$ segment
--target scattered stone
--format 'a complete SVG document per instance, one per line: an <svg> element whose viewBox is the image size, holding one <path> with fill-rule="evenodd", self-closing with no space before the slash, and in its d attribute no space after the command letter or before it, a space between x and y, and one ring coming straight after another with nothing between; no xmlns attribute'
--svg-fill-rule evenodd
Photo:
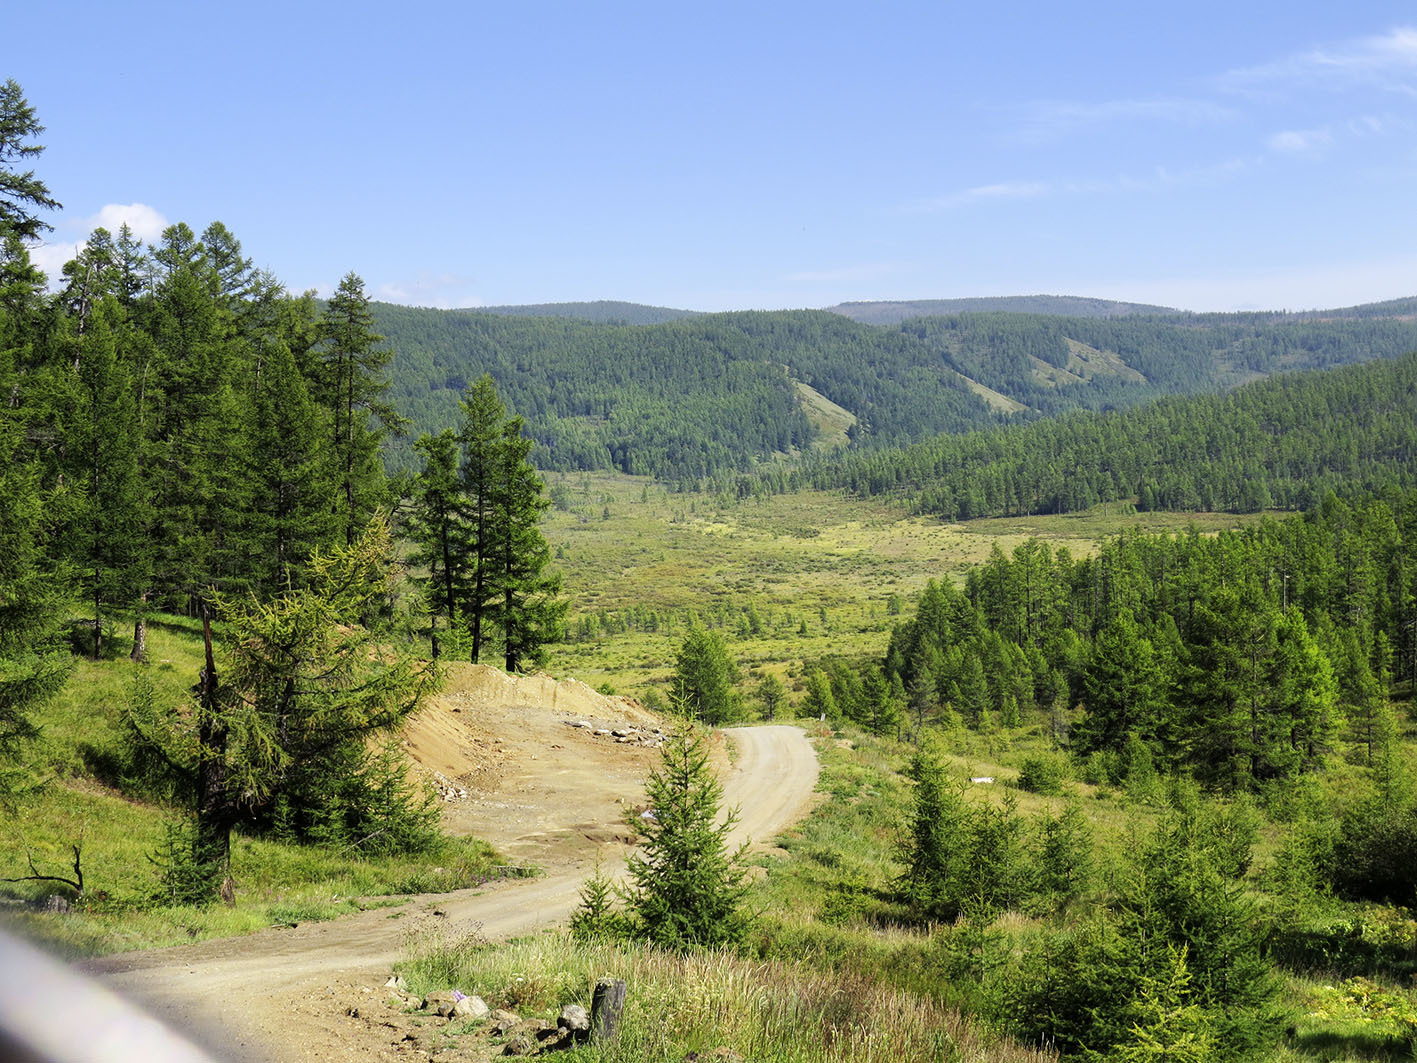
<svg viewBox="0 0 1417 1063"><path fill-rule="evenodd" d="M508 1041L503 1049L503 1055L510 1056L528 1056L536 1053L538 1049L536 1041L527 1035L521 1034Z"/></svg>
<svg viewBox="0 0 1417 1063"><path fill-rule="evenodd" d="M477 1020L487 1018L490 1013L490 1009L483 999L475 995L463 997L454 1004L454 1017Z"/></svg>
<svg viewBox="0 0 1417 1063"><path fill-rule="evenodd" d="M424 1002L424 1008L432 1011L440 1017L452 1018L458 1001L453 991L439 991L427 995Z"/></svg>
<svg viewBox="0 0 1417 1063"><path fill-rule="evenodd" d="M43 906L43 910L48 913L59 914L68 914L71 910L71 905L68 899L61 895L57 894L51 894L44 899Z"/></svg>
<svg viewBox="0 0 1417 1063"><path fill-rule="evenodd" d="M490 1032L496 1036L503 1036L520 1024L520 1018L513 1012L498 1008L491 1011L488 1017Z"/></svg>
<svg viewBox="0 0 1417 1063"><path fill-rule="evenodd" d="M590 1027L590 1020L585 1008L580 1005L570 1004L562 1008L557 1020L557 1026L562 1029L574 1032L588 1032Z"/></svg>
<svg viewBox="0 0 1417 1063"><path fill-rule="evenodd" d="M971 777L969 781L973 784L991 784L995 782L995 777L989 776L981 776L977 777Z"/></svg>
<svg viewBox="0 0 1417 1063"><path fill-rule="evenodd" d="M610 730L606 728L598 728L593 731L593 735L603 737L611 734Z"/></svg>

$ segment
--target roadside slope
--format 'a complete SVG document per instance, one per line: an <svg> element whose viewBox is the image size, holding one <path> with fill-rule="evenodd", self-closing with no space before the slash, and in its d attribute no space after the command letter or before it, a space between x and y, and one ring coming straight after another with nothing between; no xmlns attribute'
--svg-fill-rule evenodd
<svg viewBox="0 0 1417 1063"><path fill-rule="evenodd" d="M225 1058L282 1060L398 1058L387 1039L344 1016L340 1005L381 984L411 935L433 928L459 933L478 928L487 938L502 939L564 920L578 903L578 890L591 871L582 853L576 862L550 867L542 878L504 881L483 889L417 897L404 908L371 910L333 921L173 949L110 957L86 965L114 988L138 1001L174 1027L193 1034ZM738 750L737 762L724 779L726 806L742 809L731 840L764 845L808 808L817 777L817 759L803 732L791 726L735 729L729 733ZM563 816L572 827L583 810L567 803Z"/></svg>

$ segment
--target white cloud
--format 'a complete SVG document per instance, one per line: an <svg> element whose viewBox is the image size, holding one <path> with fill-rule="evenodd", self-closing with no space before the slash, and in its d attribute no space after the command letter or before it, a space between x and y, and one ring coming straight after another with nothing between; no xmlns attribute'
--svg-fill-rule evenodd
<svg viewBox="0 0 1417 1063"><path fill-rule="evenodd" d="M381 284L372 292L372 297L377 300L408 305L446 309L468 308L484 305L484 301L474 294L475 286L473 279L450 273L433 274L420 272L413 280L392 281Z"/></svg>
<svg viewBox="0 0 1417 1063"><path fill-rule="evenodd" d="M1417 27L1395 27L1384 34L1361 38L1292 55L1271 63L1228 71L1216 80L1221 89L1239 92L1272 89L1286 86L1331 85L1336 82L1377 84L1390 90L1411 93L1417 92Z"/></svg>
<svg viewBox="0 0 1417 1063"><path fill-rule="evenodd" d="M921 201L915 205L915 210L936 211L958 208L975 204L1036 199L1050 194L1051 188L1048 183L1035 181L1012 181L976 186L943 196Z"/></svg>
<svg viewBox="0 0 1417 1063"><path fill-rule="evenodd" d="M35 265L46 273L52 285L62 276L62 267L76 256L96 228L103 227L116 237L121 226L126 223L136 238L145 243L155 242L169 223L165 217L153 207L140 203L126 204L106 204L91 216L60 220L56 227L60 239L50 239L30 249L30 256Z"/></svg>
<svg viewBox="0 0 1417 1063"><path fill-rule="evenodd" d="M122 225L126 223L136 238L145 243L152 243L158 240L170 223L163 215L153 207L140 203L125 204L110 204L103 206L94 216L84 220L88 233L101 226L116 236Z"/></svg>
<svg viewBox="0 0 1417 1063"><path fill-rule="evenodd" d="M1288 130L1273 134L1267 140L1268 147L1274 151L1286 154L1310 154L1318 152L1332 144L1332 135L1325 129L1312 130Z"/></svg>

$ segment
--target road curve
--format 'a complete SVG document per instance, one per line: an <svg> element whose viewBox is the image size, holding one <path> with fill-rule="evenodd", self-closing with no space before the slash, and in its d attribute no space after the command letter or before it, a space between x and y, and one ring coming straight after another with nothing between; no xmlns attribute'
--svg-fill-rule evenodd
<svg viewBox="0 0 1417 1063"><path fill-rule="evenodd" d="M415 897L411 907L360 912L336 920L195 945L107 957L84 965L117 991L136 1000L178 1029L190 1031L229 1058L295 1060L308 1058L303 1041L290 1026L299 1017L290 1002L309 999L337 980L380 984L405 947L412 916L431 916L451 927L479 925L485 936L500 940L565 920L575 907L588 868L555 868L535 879L503 882L486 888ZM801 729L789 726L734 728L726 732L736 748L736 760L724 779L723 807L740 810L729 843L763 847L804 813L810 805L819 770L815 754Z"/></svg>

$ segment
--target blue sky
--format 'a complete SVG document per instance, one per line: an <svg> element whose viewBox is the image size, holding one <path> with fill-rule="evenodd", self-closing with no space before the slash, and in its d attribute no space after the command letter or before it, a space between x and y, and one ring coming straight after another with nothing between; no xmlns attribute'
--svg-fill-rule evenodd
<svg viewBox="0 0 1417 1063"><path fill-rule="evenodd" d="M54 271L94 225L127 221L149 239L167 223L224 221L254 260L294 289L327 292L352 269L375 298L441 307L611 298L705 310L826 306L845 299L906 299L1037 293L1090 295L1207 310L1326 308L1417 293L1417 11L1408 4L1191 0L1182 6L1126 3L655 3L162 3L15 5L5 15L9 68L47 128L36 170L65 207L36 259Z"/></svg>

